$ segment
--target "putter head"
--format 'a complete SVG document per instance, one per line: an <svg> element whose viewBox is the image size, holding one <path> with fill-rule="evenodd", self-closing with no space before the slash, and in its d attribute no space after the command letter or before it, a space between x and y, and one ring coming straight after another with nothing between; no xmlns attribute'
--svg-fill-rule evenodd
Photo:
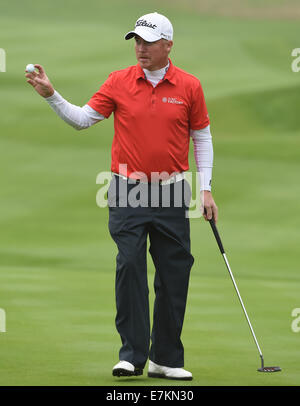
<svg viewBox="0 0 300 406"><path fill-rule="evenodd" d="M260 368L256 371L262 372L266 372L268 373L273 372L277 372L281 371L281 368L279 366L265 367L264 365L264 361L263 356L264 355L260 354L261 362L261 368Z"/></svg>
<svg viewBox="0 0 300 406"><path fill-rule="evenodd" d="M259 372L277 372L281 371L281 368L278 366L274 366L270 367L263 367L258 369Z"/></svg>

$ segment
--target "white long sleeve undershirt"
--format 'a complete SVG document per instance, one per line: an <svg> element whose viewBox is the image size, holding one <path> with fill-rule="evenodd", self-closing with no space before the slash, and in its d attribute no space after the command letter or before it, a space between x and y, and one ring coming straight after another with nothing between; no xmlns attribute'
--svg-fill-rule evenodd
<svg viewBox="0 0 300 406"><path fill-rule="evenodd" d="M77 130L85 129L106 118L86 104L82 107L71 104L66 100L56 91L55 91L53 95L45 99L52 109L67 123ZM194 146L194 154L197 170L199 174L200 190L211 190L211 185L213 161L213 150L212 139L210 131L210 125L202 129L190 129L190 135L192 138ZM152 84L155 87L164 76L169 66L168 64L166 67L156 71L149 71L145 69L144 70L146 77Z"/></svg>
<svg viewBox="0 0 300 406"><path fill-rule="evenodd" d="M212 174L213 162L213 150L212 137L210 131L210 125L202 129L198 130L190 130L190 136L192 137L194 148L194 155L198 174L198 178L200 186L200 191L206 190L211 191Z"/></svg>
<svg viewBox="0 0 300 406"><path fill-rule="evenodd" d="M85 129L98 122L106 118L86 104L82 107L75 105L71 104L66 100L55 90L53 95L45 99L53 110L67 123L73 127L77 130Z"/></svg>

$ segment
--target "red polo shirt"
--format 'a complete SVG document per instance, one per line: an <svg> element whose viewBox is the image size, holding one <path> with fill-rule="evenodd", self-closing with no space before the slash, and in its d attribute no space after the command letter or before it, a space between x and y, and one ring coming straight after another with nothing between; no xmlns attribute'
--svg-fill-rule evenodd
<svg viewBox="0 0 300 406"><path fill-rule="evenodd" d="M95 110L107 118L114 112L114 126L115 132L112 144L112 154L111 171L135 178L142 178L141 171L151 180L151 172L165 172L169 174L189 170L188 156L190 138L189 129L197 130L206 127L209 123L208 115L203 92L200 82L196 77L174 66L169 59L170 64L169 68L163 79L155 87L147 80L143 71L139 64L118 71L112 72L100 88L92 97L87 104ZM127 164L127 173L118 169L121 164Z"/></svg>

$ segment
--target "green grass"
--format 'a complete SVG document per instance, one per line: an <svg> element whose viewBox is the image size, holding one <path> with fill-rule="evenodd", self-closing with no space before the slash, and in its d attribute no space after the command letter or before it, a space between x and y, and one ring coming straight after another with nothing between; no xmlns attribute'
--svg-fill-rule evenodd
<svg viewBox="0 0 300 406"><path fill-rule="evenodd" d="M191 219L192 250L194 258L183 336L186 368L193 372L194 380L186 385L298 385L300 372L299 335L291 330L292 310L300 306L299 245L299 166L300 160L299 75L291 71L291 50L299 46L299 21L291 19L243 17L235 14L223 17L212 7L206 13L197 8L195 3L164 2L163 8L158 2L115 1L101 5L98 1L27 1L23 7L19 2L2 0L0 20L0 45L7 53L7 73L0 73L0 163L1 181L0 218L0 307L6 310L7 333L0 333L0 383L6 385L174 385L178 383L143 377L121 380L111 377L111 368L117 362L120 340L115 329L114 275L116 248L108 232L108 211L96 206L96 174L110 169L110 150L113 134L113 118L79 133L59 119L25 81L23 74L27 63L41 63L58 91L73 104L84 105L111 71L136 63L132 43L121 38L131 27L137 17L154 9L169 16L175 28L175 44L171 56L174 63L199 77L204 89L210 116L215 156L213 190L220 213L219 228L231 266L265 357L265 365L281 365L283 372L275 374L258 374L259 357L228 274L208 224L198 219ZM149 256L150 300L153 304L153 265ZM195 169L191 146L190 167ZM264 1L265 7L273 8L269 1ZM284 3L294 8L294 1Z"/></svg>

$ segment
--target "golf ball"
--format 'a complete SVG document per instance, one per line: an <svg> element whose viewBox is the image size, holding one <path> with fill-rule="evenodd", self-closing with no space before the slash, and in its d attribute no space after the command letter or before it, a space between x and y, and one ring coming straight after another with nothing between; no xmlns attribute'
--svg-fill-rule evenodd
<svg viewBox="0 0 300 406"><path fill-rule="evenodd" d="M26 72L27 72L31 73L35 71L35 68L33 64L29 64L26 66L26 70L25 68Z"/></svg>

